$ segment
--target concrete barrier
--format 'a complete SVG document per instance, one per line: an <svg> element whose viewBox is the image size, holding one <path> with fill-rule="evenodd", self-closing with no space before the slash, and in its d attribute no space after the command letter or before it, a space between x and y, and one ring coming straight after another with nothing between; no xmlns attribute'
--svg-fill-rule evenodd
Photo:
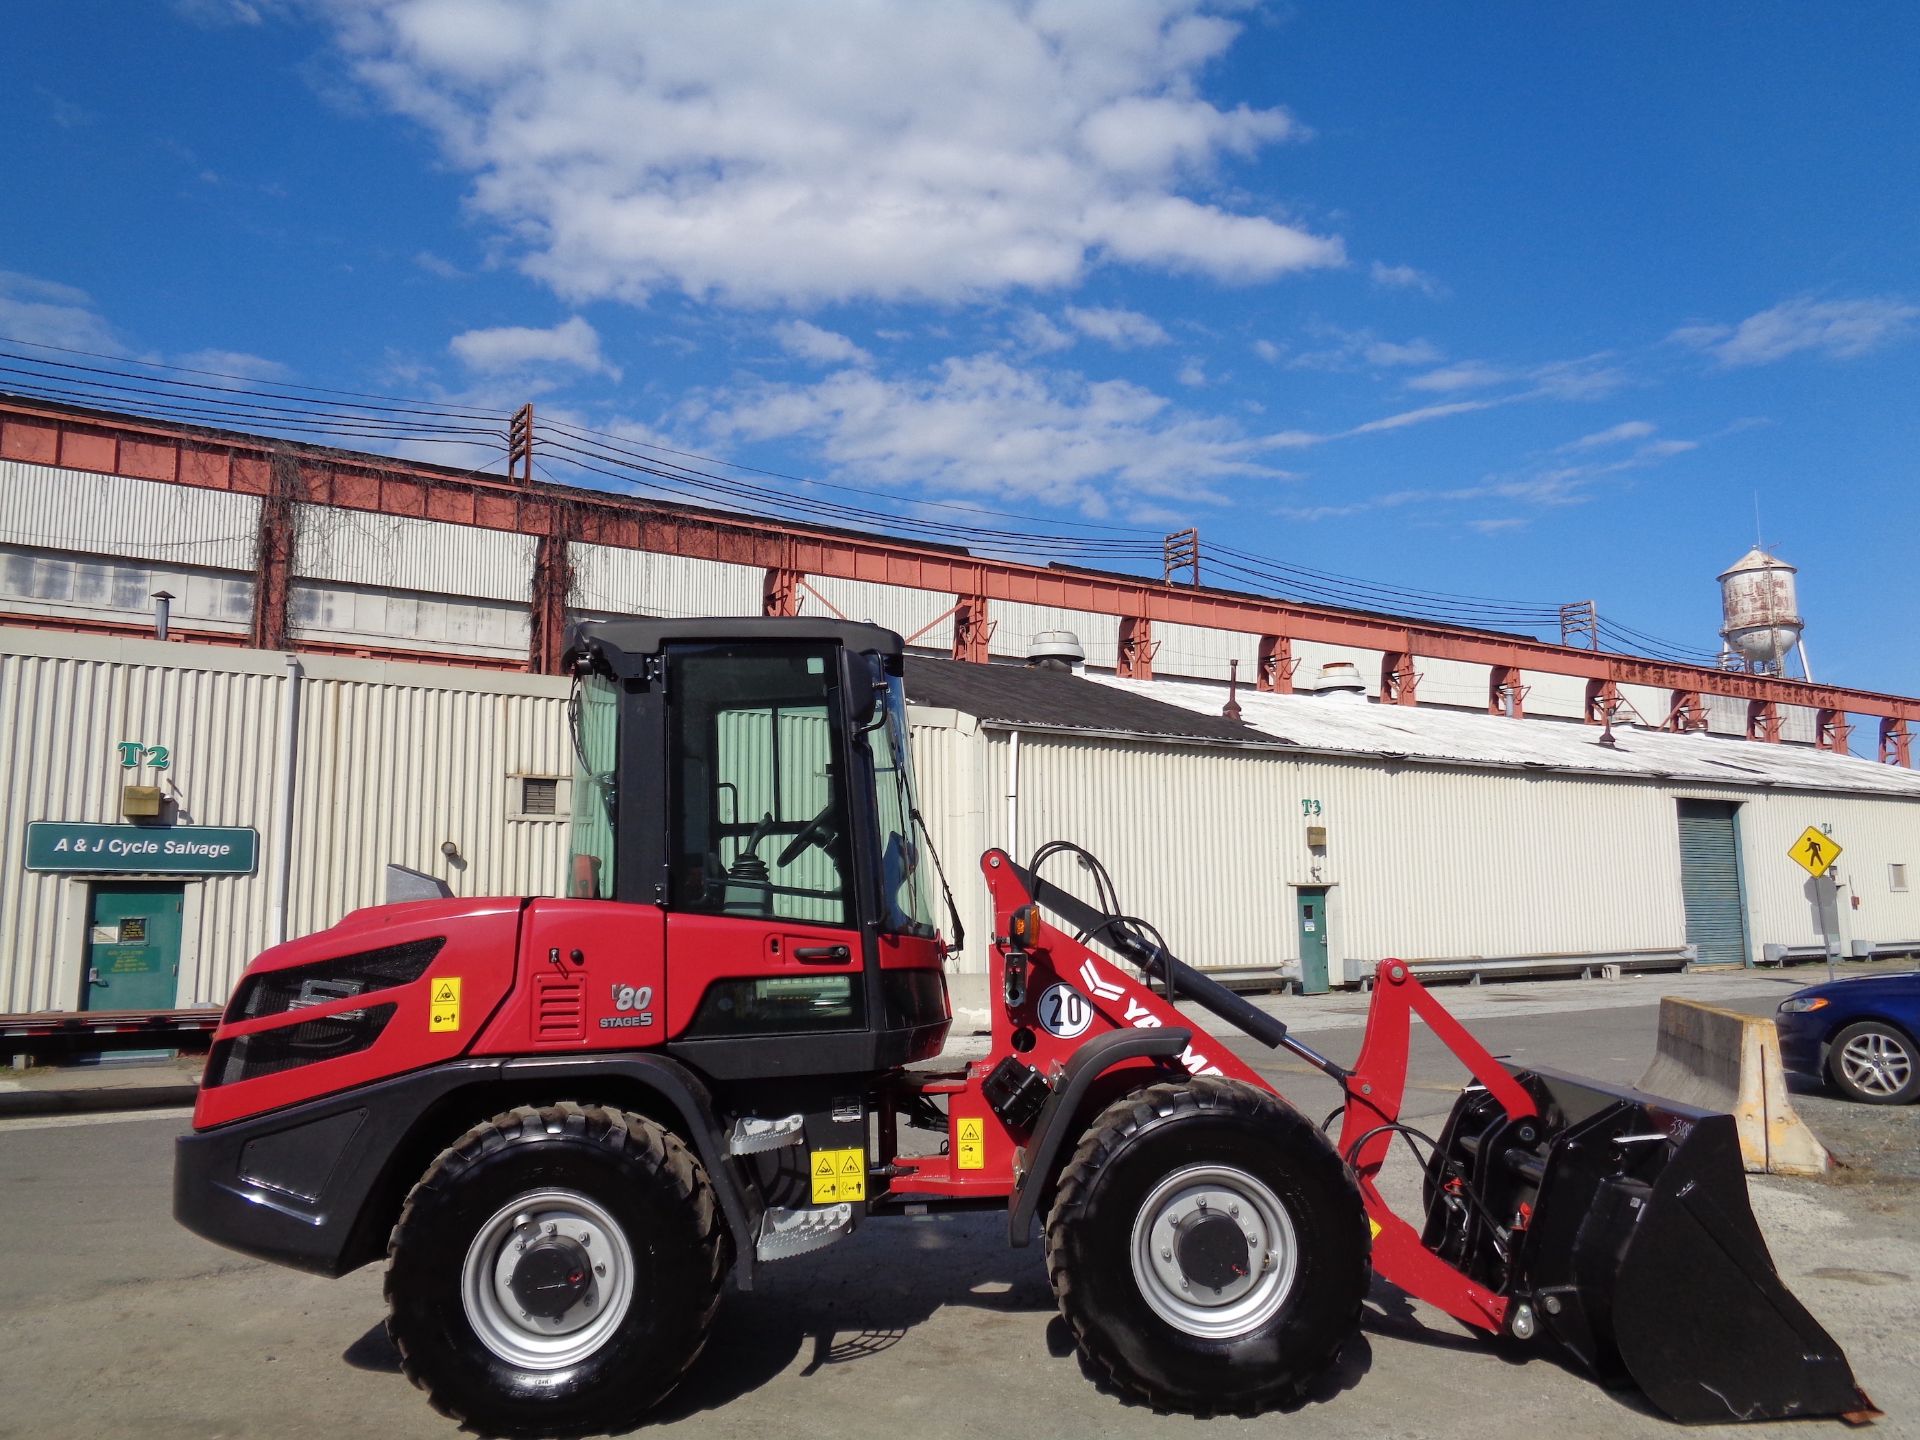
<svg viewBox="0 0 1920 1440"><path fill-rule="evenodd" d="M1828 1152L1791 1106L1774 1025L1770 1017L1755 1016L1675 997L1662 998L1655 1059L1637 1085L1643 1091L1730 1114L1736 1120L1745 1168L1749 1171L1819 1176L1831 1166Z"/></svg>

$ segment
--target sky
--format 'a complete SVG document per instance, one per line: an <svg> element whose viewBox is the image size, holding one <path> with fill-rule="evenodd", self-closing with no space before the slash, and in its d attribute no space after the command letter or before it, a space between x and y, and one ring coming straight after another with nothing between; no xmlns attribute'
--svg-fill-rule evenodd
<svg viewBox="0 0 1920 1440"><path fill-rule="evenodd" d="M1548 607L1592 598L1604 619L1690 652L1717 648L1718 574L1759 539L1796 567L1815 678L1868 689L1920 694L1911 587L1920 556L1920 7L1899 3L1575 6L1117 0L823 0L803 5L582 0L73 0L12 15L0 123L9 161L0 234L0 349L58 346L133 362L505 411L531 400L542 416L784 478L924 523L977 507L1116 547L1078 558L1136 570L1166 531L1197 527L1205 580L1247 586L1212 559L1224 548L1379 586ZM552 453L543 473L581 479Z"/></svg>

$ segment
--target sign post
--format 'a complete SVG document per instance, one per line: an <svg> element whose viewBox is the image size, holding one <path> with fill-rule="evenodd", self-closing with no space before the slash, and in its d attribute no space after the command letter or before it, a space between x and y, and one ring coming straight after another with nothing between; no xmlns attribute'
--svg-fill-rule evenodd
<svg viewBox="0 0 1920 1440"><path fill-rule="evenodd" d="M1845 848L1828 831L1809 825L1789 848L1788 856L1815 878L1830 982L1835 977L1835 961L1839 943L1839 920L1838 873L1834 863Z"/></svg>

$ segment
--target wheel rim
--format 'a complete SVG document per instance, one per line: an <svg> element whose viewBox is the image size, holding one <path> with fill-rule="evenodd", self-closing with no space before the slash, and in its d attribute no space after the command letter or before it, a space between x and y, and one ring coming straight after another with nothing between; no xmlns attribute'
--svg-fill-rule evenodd
<svg viewBox="0 0 1920 1440"><path fill-rule="evenodd" d="M633 1253L621 1226L601 1205L574 1191L546 1190L524 1194L495 1213L478 1231L466 1254L461 1276L461 1297L468 1322L484 1346L501 1359L529 1370L557 1370L573 1365L595 1352L621 1325L634 1301L635 1273ZM576 1293L567 1292L561 1301L544 1301L547 1313L538 1313L526 1303L528 1250L543 1243L556 1253L581 1254L587 1262ZM516 1274L523 1288L515 1292Z"/></svg>
<svg viewBox="0 0 1920 1440"><path fill-rule="evenodd" d="M1890 1036L1877 1033L1865 1033L1848 1040L1841 1050L1841 1068L1848 1082L1861 1091L1878 1096L1889 1096L1899 1093L1911 1079L1913 1061L1906 1049Z"/></svg>
<svg viewBox="0 0 1920 1440"><path fill-rule="evenodd" d="M1149 1193L1136 1218L1131 1241L1131 1264L1136 1285L1149 1306L1165 1322L1189 1334L1209 1338L1231 1337L1253 1330L1275 1315L1295 1285L1299 1243L1288 1211L1269 1186L1238 1168L1198 1165L1167 1176Z"/></svg>

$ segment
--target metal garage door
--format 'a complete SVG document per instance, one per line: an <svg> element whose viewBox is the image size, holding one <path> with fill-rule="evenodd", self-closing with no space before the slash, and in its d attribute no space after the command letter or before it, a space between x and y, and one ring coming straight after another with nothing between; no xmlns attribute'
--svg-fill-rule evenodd
<svg viewBox="0 0 1920 1440"><path fill-rule="evenodd" d="M1679 800L1678 817L1687 941L1696 947L1698 964L1746 964L1749 958L1741 887L1734 803L1713 801Z"/></svg>

